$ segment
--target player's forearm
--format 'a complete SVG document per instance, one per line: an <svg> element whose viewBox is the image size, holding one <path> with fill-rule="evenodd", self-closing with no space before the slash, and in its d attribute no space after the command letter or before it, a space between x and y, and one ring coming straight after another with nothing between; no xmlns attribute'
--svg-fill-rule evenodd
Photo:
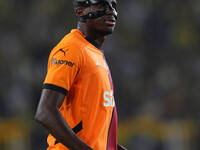
<svg viewBox="0 0 200 150"><path fill-rule="evenodd" d="M57 141L61 143L72 150L81 150L79 149L86 150L92 150L92 148L91 148L85 143L75 134L67 123L62 116L57 108L53 108L55 109L47 109L41 114L39 119L35 119L39 122L47 129L48 129L51 134L57 139Z"/></svg>

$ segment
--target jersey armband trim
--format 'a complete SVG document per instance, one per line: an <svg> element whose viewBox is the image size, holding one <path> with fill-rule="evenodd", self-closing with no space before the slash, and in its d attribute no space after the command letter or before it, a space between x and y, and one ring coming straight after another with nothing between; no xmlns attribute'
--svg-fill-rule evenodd
<svg viewBox="0 0 200 150"><path fill-rule="evenodd" d="M57 91L65 95L69 92L65 89L61 87L51 84L43 84L43 87L41 88L45 89L49 89Z"/></svg>
<svg viewBox="0 0 200 150"><path fill-rule="evenodd" d="M76 134L82 130L82 121L78 124L72 129Z"/></svg>

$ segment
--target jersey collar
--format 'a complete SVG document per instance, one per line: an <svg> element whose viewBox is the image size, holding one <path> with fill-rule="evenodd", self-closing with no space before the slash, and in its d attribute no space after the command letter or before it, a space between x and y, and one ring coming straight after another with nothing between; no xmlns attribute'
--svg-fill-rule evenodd
<svg viewBox="0 0 200 150"><path fill-rule="evenodd" d="M78 34L86 40L84 41L88 41L86 42L92 45L101 53L103 53L103 49L102 51L99 46L95 41L91 40L84 35L79 29L72 29L71 33L72 32L73 33L77 33Z"/></svg>

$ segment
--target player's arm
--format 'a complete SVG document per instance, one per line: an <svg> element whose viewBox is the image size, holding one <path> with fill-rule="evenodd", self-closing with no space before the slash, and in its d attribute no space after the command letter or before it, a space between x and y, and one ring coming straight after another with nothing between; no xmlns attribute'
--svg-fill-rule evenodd
<svg viewBox="0 0 200 150"><path fill-rule="evenodd" d="M38 122L48 130L56 139L56 140L72 150L93 150L77 136L76 135L62 116L62 115L59 110L59 109L63 102L65 96L64 94L54 90L48 89L43 89L38 107L36 112L35 119Z"/></svg>
<svg viewBox="0 0 200 150"><path fill-rule="evenodd" d="M119 144L116 146L118 146L118 150L128 150L126 148Z"/></svg>

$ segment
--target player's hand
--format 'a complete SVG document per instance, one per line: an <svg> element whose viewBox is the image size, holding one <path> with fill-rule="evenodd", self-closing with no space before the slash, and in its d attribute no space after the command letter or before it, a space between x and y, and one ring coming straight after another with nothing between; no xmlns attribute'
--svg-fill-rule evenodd
<svg viewBox="0 0 200 150"><path fill-rule="evenodd" d="M118 145L118 150L128 150L126 148L119 144Z"/></svg>

